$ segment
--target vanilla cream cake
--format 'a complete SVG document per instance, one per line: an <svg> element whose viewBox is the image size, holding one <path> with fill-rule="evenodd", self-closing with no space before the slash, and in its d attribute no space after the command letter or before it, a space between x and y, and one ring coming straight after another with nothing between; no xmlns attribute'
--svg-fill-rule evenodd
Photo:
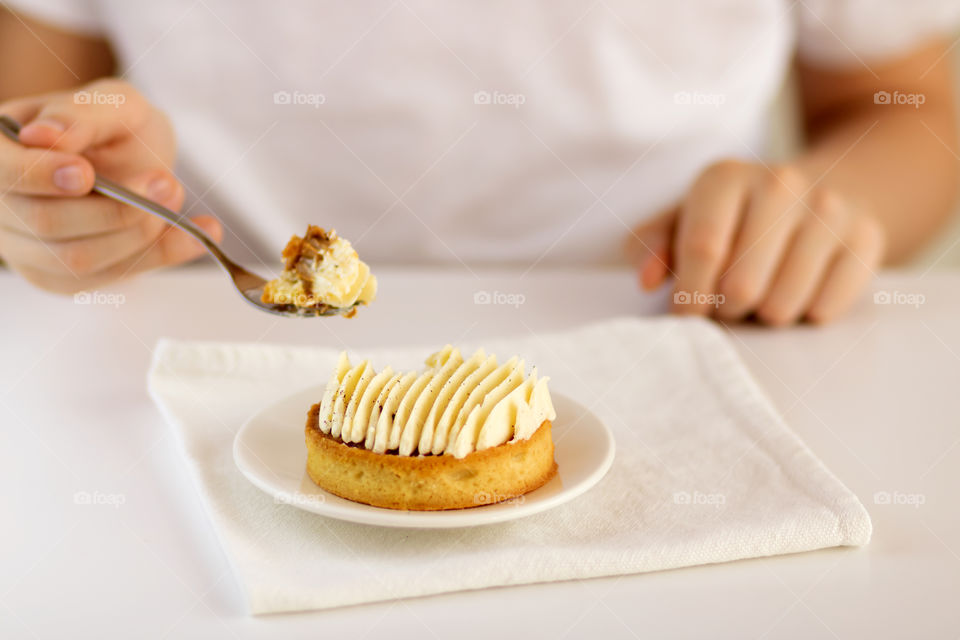
<svg viewBox="0 0 960 640"><path fill-rule="evenodd" d="M375 299L377 283L369 268L358 256L349 241L338 236L334 230L326 231L320 227L309 225L304 238L294 235L283 250L284 269L279 278L272 280L265 285L261 300L266 303L277 304L292 304L299 307L314 308L324 311L328 309L351 309L347 316L353 315L356 305L368 304Z"/></svg>
<svg viewBox="0 0 960 640"><path fill-rule="evenodd" d="M377 373L368 360L353 366L343 352L319 402L309 409L306 429L308 475L323 489L347 499L387 508L425 510L466 508L511 499L540 487L556 473L550 423L556 416L545 377L539 378L535 367L527 376L524 361L515 356L502 364L481 349L464 359L457 348L449 345L428 357L424 371L396 372L388 366Z"/></svg>

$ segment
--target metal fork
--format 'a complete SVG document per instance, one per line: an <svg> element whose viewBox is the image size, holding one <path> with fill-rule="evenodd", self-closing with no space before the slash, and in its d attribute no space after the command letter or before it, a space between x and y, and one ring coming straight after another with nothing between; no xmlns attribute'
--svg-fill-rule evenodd
<svg viewBox="0 0 960 640"><path fill-rule="evenodd" d="M348 307L334 307L306 308L291 304L270 304L260 301L267 280L245 269L226 256L222 250L207 234L185 217L135 193L113 181L97 175L92 191L102 195L164 219L168 223L185 231L197 239L226 271L236 289L246 301L258 309L272 314L290 317L306 317L329 316L349 313L356 305ZM20 124L8 116L0 115L0 132L15 142L19 142Z"/></svg>

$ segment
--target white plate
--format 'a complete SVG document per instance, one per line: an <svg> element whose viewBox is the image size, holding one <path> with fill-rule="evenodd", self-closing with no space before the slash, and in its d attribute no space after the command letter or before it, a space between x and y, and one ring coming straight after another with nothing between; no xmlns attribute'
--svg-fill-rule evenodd
<svg viewBox="0 0 960 640"><path fill-rule="evenodd" d="M557 416L552 429L558 474L542 487L512 501L457 510L439 511L405 511L380 508L350 501L331 494L317 487L306 473L306 453L304 431L307 411L319 398L319 390L307 389L288 397L256 414L241 428L234 441L234 459L241 472L256 486L281 502L332 518L360 523L390 527L443 528L474 526L505 521L532 515L560 505L582 494L598 482L608 470L614 458L614 441L611 432L591 411L564 395L552 393Z"/></svg>

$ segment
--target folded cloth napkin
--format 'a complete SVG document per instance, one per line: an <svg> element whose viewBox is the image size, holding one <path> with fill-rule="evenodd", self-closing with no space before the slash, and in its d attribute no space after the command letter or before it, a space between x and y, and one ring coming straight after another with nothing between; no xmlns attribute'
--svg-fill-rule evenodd
<svg viewBox="0 0 960 640"><path fill-rule="evenodd" d="M477 588L635 573L869 542L872 526L863 505L785 425L750 376L721 329L698 319L628 319L611 320L565 332L459 345L465 353L479 346L504 358L518 353L551 379L551 389L569 395L596 413L615 433L617 457L606 477L585 495L547 512L505 523L446 530L391 529L332 520L278 502L249 483L234 466L232 440L249 415L311 384L319 397L339 353L334 349L160 340L149 375L149 391L173 429L253 614L314 609ZM352 355L372 359L374 365L415 368L440 344L421 348L379 349ZM302 439L302 424L291 425L289 437Z"/></svg>

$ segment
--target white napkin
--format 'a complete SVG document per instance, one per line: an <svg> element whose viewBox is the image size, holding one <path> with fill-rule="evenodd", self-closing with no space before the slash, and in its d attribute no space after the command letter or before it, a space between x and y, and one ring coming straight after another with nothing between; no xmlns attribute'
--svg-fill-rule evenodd
<svg viewBox="0 0 960 640"><path fill-rule="evenodd" d="M706 321L670 318L614 319L567 332L459 345L466 352L480 345L504 359L518 353L551 379L551 389L565 393L594 411L615 432L617 455L608 476L586 494L556 509L507 523L450 530L391 529L336 521L278 503L248 482L234 466L231 441L249 415L295 391L313 385L319 394L339 354L333 349L160 341L149 376L150 392L175 433L253 614L323 608L476 588L634 573L869 542L872 525L862 504L783 423L749 375L722 331ZM375 366L416 367L440 344L351 354L355 360L370 357ZM290 437L302 439L301 425L292 425Z"/></svg>

